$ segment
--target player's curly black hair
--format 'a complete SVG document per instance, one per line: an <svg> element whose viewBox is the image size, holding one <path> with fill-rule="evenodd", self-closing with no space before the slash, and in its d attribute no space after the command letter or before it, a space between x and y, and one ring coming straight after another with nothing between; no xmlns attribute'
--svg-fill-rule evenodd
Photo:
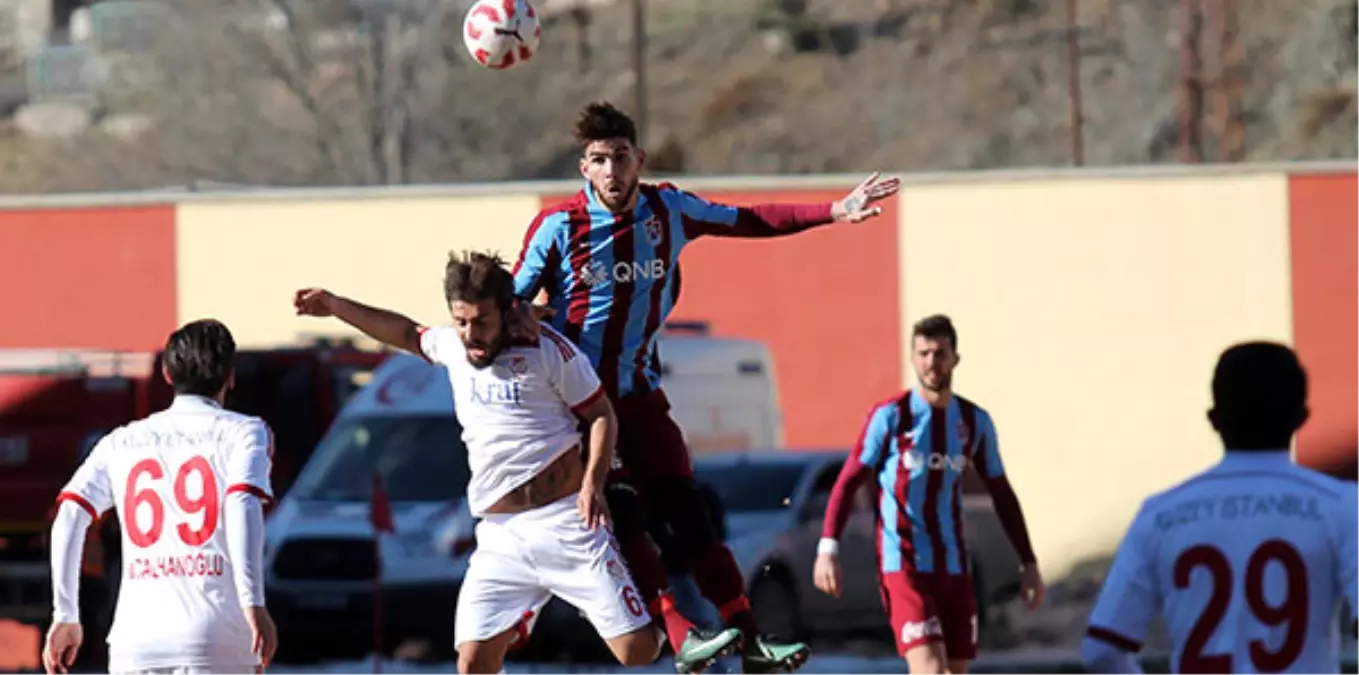
<svg viewBox="0 0 1359 675"><path fill-rule="evenodd" d="M184 325L169 336L162 355L163 368L176 394L189 394L212 398L222 392L234 369L236 353L236 345L229 329L219 321L212 319L201 319Z"/></svg>
<svg viewBox="0 0 1359 675"><path fill-rule="evenodd" d="M632 118L609 102L594 102L587 105L581 112L576 123L574 133L582 151L592 142L596 141L625 138L634 146L637 142L636 126Z"/></svg>
<svg viewBox="0 0 1359 675"><path fill-rule="evenodd" d="M1292 436L1307 418L1308 378L1295 352L1285 344L1263 341L1251 341L1233 345L1223 352L1215 368L1212 380L1213 409L1210 418L1228 448L1236 450L1271 450L1289 447Z"/></svg>
<svg viewBox="0 0 1359 675"><path fill-rule="evenodd" d="M508 310L514 303L514 280L512 275L505 267L504 261L497 254L466 251L450 253L445 272L444 289L447 303L457 302L478 303L488 299L493 299L501 311Z"/></svg>
<svg viewBox="0 0 1359 675"><path fill-rule="evenodd" d="M933 340L948 339L952 348L956 352L958 348L958 337L956 329L948 316L941 314L936 314L924 318L915 323L912 330L912 340L916 337L923 337Z"/></svg>

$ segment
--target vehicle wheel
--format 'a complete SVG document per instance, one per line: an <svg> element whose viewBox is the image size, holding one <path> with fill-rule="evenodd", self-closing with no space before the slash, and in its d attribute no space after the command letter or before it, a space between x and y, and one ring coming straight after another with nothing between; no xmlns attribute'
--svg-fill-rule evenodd
<svg viewBox="0 0 1359 675"><path fill-rule="evenodd" d="M783 574L771 574L758 579L754 584L749 597L753 613L762 633L777 636L784 639L801 641L807 638L798 601L791 585Z"/></svg>

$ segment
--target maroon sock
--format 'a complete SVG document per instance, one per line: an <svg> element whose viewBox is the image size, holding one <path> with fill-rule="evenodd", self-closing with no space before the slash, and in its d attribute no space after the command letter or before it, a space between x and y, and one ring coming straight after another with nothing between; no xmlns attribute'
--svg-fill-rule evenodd
<svg viewBox="0 0 1359 675"><path fill-rule="evenodd" d="M744 593L744 581L739 568L730 552L721 542L713 541L699 548L689 559L690 571L703 596L715 606L726 623L740 630L750 639L759 633L749 602Z"/></svg>
<svg viewBox="0 0 1359 675"><path fill-rule="evenodd" d="M693 624L678 611L669 588L669 578L655 544L646 533L618 537L618 545L641 595L648 607L653 618L662 624L673 649L678 654Z"/></svg>

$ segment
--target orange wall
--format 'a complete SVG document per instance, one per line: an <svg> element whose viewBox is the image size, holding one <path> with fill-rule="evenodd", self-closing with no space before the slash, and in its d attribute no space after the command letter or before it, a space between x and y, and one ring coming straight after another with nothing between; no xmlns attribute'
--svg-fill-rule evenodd
<svg viewBox="0 0 1359 675"><path fill-rule="evenodd" d="M712 238L695 241L681 256L682 292L672 320L708 320L715 334L758 339L771 346L779 381L786 442L792 448L847 448L854 443L870 405L902 389L897 241L898 207L892 201L878 219L858 225L834 225L789 237L748 241ZM843 191L725 192L701 191L702 197L742 206L768 202L828 202L843 196ZM544 207L559 203L561 195L543 198Z"/></svg>
<svg viewBox="0 0 1359 675"><path fill-rule="evenodd" d="M1356 201L1359 197L1354 174L1302 176L1290 178L1290 201L1292 292L1295 344L1309 372L1312 416L1299 435L1298 450L1300 460L1355 476L1356 444L1359 433L1356 350L1359 346L1359 320L1355 317L1359 296L1356 250L1359 245L1359 218L1356 214Z"/></svg>
<svg viewBox="0 0 1359 675"><path fill-rule="evenodd" d="M174 206L0 211L0 347L40 347L130 349L152 349L161 345L176 321L176 255L174 233ZM237 272L224 262L219 272L224 284Z"/></svg>

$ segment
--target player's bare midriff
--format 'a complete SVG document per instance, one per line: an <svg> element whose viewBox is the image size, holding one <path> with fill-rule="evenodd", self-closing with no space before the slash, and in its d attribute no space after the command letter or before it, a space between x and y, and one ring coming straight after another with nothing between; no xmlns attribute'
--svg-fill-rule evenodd
<svg viewBox="0 0 1359 675"><path fill-rule="evenodd" d="M579 444L565 452L526 483L507 494L486 510L487 513L504 514L517 513L546 505L579 491L583 482L584 468L581 458Z"/></svg>

